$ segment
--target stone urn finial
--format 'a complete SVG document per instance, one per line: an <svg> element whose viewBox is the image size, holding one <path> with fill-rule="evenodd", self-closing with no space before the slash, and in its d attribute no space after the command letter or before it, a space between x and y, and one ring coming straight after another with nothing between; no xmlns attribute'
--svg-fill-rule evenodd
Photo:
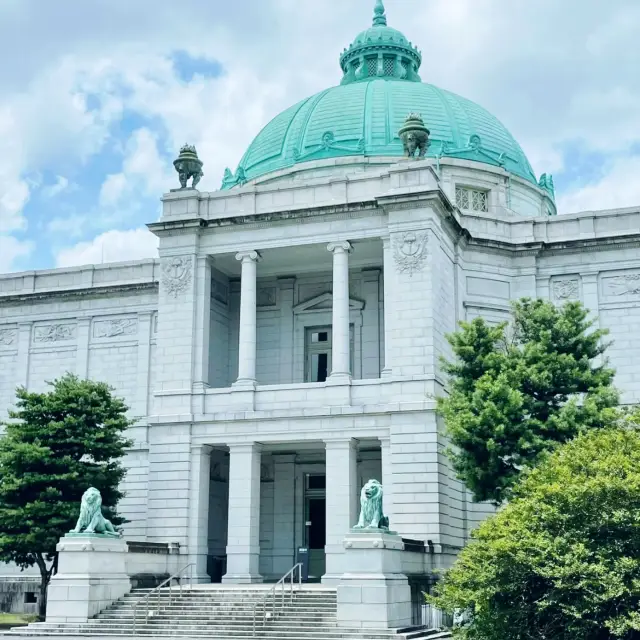
<svg viewBox="0 0 640 640"><path fill-rule="evenodd" d="M421 115L412 113L407 116L403 126L399 132L399 136L403 143L404 150L406 157L413 158L417 153L419 158L424 158L429 146L429 139L430 131L425 125Z"/></svg>
<svg viewBox="0 0 640 640"><path fill-rule="evenodd" d="M195 189L200 180L204 175L202 169L203 163L198 157L195 146L186 144L180 150L179 156L173 163L176 170L178 172L180 184L182 189L187 189L187 182L191 177L193 179L191 188Z"/></svg>

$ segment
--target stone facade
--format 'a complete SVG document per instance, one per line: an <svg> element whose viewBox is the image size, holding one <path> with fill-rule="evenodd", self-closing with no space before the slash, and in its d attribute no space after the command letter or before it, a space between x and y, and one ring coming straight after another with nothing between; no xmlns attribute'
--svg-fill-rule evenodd
<svg viewBox="0 0 640 640"><path fill-rule="evenodd" d="M111 383L126 399L136 419L121 511L128 520L126 539L176 545L185 564L195 563L200 581L251 582L280 577L295 563L298 547L310 546L312 574L336 585L340 571L344 537L355 520L359 488L373 476L385 486L385 510L399 535L429 542L445 567L491 508L472 503L449 467L433 399L445 388L439 358L450 354L445 337L459 321L480 316L498 322L507 318L509 301L522 296L583 301L610 331L613 344L609 352L625 402L640 401L640 341L633 337L640 311L640 208L548 217L548 194L498 168L460 160L366 162L347 159L302 164L240 188L211 193L187 189L165 195L163 218L149 227L160 239L159 260L0 276L0 407L11 405L16 384L43 390L45 381L69 371ZM326 380L312 382L314 349L310 335L332 331L332 358ZM456 186L481 188L487 193L487 211L460 210L456 205Z"/></svg>

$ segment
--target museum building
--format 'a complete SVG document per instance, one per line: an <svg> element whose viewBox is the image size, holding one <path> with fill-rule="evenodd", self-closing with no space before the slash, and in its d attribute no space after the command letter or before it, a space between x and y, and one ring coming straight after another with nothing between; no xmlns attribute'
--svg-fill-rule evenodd
<svg viewBox="0 0 640 640"><path fill-rule="evenodd" d="M442 423L435 413L435 399L446 387L439 357L451 355L446 337L460 321L482 316L495 323L508 318L510 300L525 296L583 302L611 332L610 355L625 402L640 401L640 344L635 333L640 320L640 208L557 215L552 176L537 179L521 147L497 118L471 101L420 80L421 52L399 31L389 26L381 0L377 0L372 23L341 54L339 84L301 101L274 118L256 136L235 171L226 170L220 191L206 192L187 186L164 194L162 218L148 227L159 239L159 259L0 275L0 407L11 406L17 384L43 391L45 382L68 372L110 383L127 401L136 420L120 512L130 521L124 531L127 541L169 544L188 563L196 563L200 582L244 583L277 580L295 564L297 548L310 548L310 576L332 585L340 578L344 536L357 519L359 490L369 478L381 479L390 527L405 538L424 541L440 566L447 566L491 507L473 503L447 463ZM201 166L194 147L184 147L176 163L182 183ZM413 148L407 130L429 135L425 149ZM0 575L16 575L8 566Z"/></svg>

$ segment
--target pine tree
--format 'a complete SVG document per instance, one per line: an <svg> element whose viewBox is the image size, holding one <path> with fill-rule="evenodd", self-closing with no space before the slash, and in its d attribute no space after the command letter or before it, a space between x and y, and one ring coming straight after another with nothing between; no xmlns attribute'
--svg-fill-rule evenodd
<svg viewBox="0 0 640 640"><path fill-rule="evenodd" d="M586 309L579 302L569 302L559 309L548 301L524 299L513 303L513 321L494 327L479 318L461 325L461 329L448 338L457 359L453 362L444 362L444 371L450 375L449 396L438 399L438 407L445 420L447 434L453 447L449 454L457 474L478 501L490 500L497 506L509 498L511 488L523 469L534 467L544 454L586 430L608 426L615 421L619 395L612 385L614 372L602 357L608 345L602 341L607 331L595 329Z"/></svg>
<svg viewBox="0 0 640 640"><path fill-rule="evenodd" d="M75 526L83 492L92 485L102 493L105 516L117 526L125 521L116 514L115 507L123 495L118 488L126 472L120 461L132 443L123 435L132 424L126 415L127 407L122 400L114 396L111 388L104 383L82 380L69 374L49 384L52 390L42 393L34 393L18 387L16 409L9 412L5 435L0 440L0 561L13 562L23 569L37 564L41 574L40 617L44 618L46 611L46 593L49 582L57 567L56 546L60 538Z"/></svg>

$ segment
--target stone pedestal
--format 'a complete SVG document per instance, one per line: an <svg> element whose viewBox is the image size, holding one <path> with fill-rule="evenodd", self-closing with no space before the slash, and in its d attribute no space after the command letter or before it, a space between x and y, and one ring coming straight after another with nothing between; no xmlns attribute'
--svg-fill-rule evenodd
<svg viewBox="0 0 640 640"><path fill-rule="evenodd" d="M402 572L403 543L401 537L395 533L382 530L360 530L352 529L344 540L345 553L343 557L344 572L337 586L337 611L338 625L343 626L369 628L397 628L411 626L411 593L407 578Z"/></svg>
<svg viewBox="0 0 640 640"><path fill-rule="evenodd" d="M131 584L126 571L126 554L128 550L124 539L110 537L94 534L66 534L56 546L59 553L58 572L52 579L48 589L47 616L46 621L56 623L67 622L82 623L93 617L131 590Z"/></svg>

